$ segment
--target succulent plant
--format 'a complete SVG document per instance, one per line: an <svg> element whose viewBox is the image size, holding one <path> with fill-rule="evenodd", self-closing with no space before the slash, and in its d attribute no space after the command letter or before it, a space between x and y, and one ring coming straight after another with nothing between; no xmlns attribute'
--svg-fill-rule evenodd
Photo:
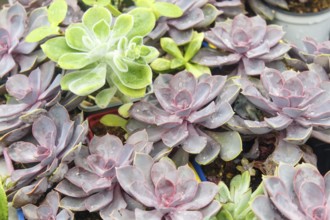
<svg viewBox="0 0 330 220"><path fill-rule="evenodd" d="M208 26L214 22L216 18L220 13L213 5L208 3L208 0L193 0L189 1L183 0L169 0L165 1L161 0L157 0L156 2L166 2L174 4L180 7L183 12L183 15L177 18L173 18L161 17L158 20L155 29L147 36L153 40L158 40L168 32L171 38L175 41L177 45L182 45L186 44L192 40L193 34L193 30L204 28Z"/></svg>
<svg viewBox="0 0 330 220"><path fill-rule="evenodd" d="M192 73L196 78L206 73L211 74L211 72L208 67L197 64L190 62L191 60L201 48L204 37L203 33L194 32L192 39L184 48L179 48L177 44L170 38L161 38L160 41L162 49L168 53L168 55L162 58L158 58L151 63L151 66L154 71L163 73L186 69L185 70ZM182 50L184 50L184 55L182 51Z"/></svg>
<svg viewBox="0 0 330 220"><path fill-rule="evenodd" d="M162 158L159 162L155 162L149 155L137 153L134 159L134 165L117 168L117 177L120 184L123 189L148 208L147 210L135 209L135 218L131 218L136 220L149 219L156 219L154 220L168 219L172 220L179 219L186 220L193 219L200 220L211 217L220 209L219 203L213 200L217 192L217 187L214 183L208 182L198 182L192 169L187 165L177 168L171 159L166 157Z"/></svg>
<svg viewBox="0 0 330 220"><path fill-rule="evenodd" d="M329 188L330 180L328 172L324 177L319 173L316 167L306 163L304 164L300 164L294 167L286 164L280 164L275 175L264 177L263 183L265 195L258 196L253 202L251 206L253 211L259 220L264 220L268 219L291 220L299 219L304 220L324 220L329 218L329 214L327 210L329 210Z"/></svg>
<svg viewBox="0 0 330 220"><path fill-rule="evenodd" d="M233 177L230 183L230 189L224 182L220 181L218 185L219 191L215 198L222 205L221 209L218 214L214 217L209 220L256 220L256 218L250 207L250 203L259 195L263 194L262 185L260 185L252 194L252 190L250 186L250 182L251 178L249 172L245 171L242 175L237 175Z"/></svg>
<svg viewBox="0 0 330 220"><path fill-rule="evenodd" d="M153 47L143 45L143 36L147 35L153 28L155 23L154 15L149 10L141 8L134 9L128 13L118 16L113 25L111 13L105 7L94 6L85 12L82 19L82 23L71 24L66 30L65 37L57 37L49 40L41 46L46 55L52 60L56 61L62 69L77 70L66 74L61 81L62 90L69 90L75 94L81 96L86 96L100 89L108 82L110 88L106 88L100 91L96 97L101 106L107 106L113 96L118 92L129 97L142 97L145 93L146 87L150 85L152 81L152 71L148 64L150 62L158 56L158 51Z"/></svg>
<svg viewBox="0 0 330 220"><path fill-rule="evenodd" d="M35 120L32 126L32 134L35 140L27 141L21 141L15 142L8 147L8 157L14 162L24 164L24 168L20 169L15 169L11 174L11 181L16 183L14 190L18 189L14 196L13 203L13 207L20 207L31 202L34 203L38 198L37 194L34 198L34 193L41 193L39 192L31 191L31 182L34 189L34 181L39 182L41 188L46 185L45 191L47 188L47 179L45 184L45 178L49 178L49 182L58 181L63 177L68 168L68 164L72 161L74 152L85 138L87 131L87 122L82 122L82 115L75 118L75 121L71 121L68 112L63 106L56 104L44 115L42 115ZM26 192L29 196L27 197Z"/></svg>
<svg viewBox="0 0 330 220"><path fill-rule="evenodd" d="M148 152L152 146L152 143L148 142L148 137L145 131L141 131L129 137L124 146L118 137L108 134L101 137L94 136L88 147L83 147L75 160L75 166L66 173L64 180L57 185L56 190L65 196L61 201L61 206L74 211L82 211L87 210L91 212L99 211L102 218L106 219L112 212L118 209L126 208L127 203L117 181L116 168L122 167L131 163L134 152Z"/></svg>
<svg viewBox="0 0 330 220"><path fill-rule="evenodd" d="M59 205L60 197L59 193L58 193L54 191L50 191L46 196L46 197L40 205L38 208L37 206L30 204L28 204L22 207L23 213L24 213L24 217L28 220L44 219L65 220L73 220L74 216L72 212L63 208L60 212L59 209Z"/></svg>
<svg viewBox="0 0 330 220"><path fill-rule="evenodd" d="M241 0L210 0L209 3L213 5L220 11L221 15L225 15L227 17L233 17L241 13L245 13L245 7Z"/></svg>
<svg viewBox="0 0 330 220"><path fill-rule="evenodd" d="M308 71L301 72L289 71L280 72L274 69L266 69L261 75L261 81L251 82L243 81L242 85L243 91L242 93L248 100L265 113L265 117L263 121L243 120L241 122L243 127L247 128L251 133L258 134L263 134L268 133L273 130L282 131L276 152L275 160L290 163L297 163L300 159L302 155L297 145L304 144L311 135L324 141L329 141L328 129L330 128L330 116L329 105L330 101L329 90L330 81L326 74L322 75L320 72ZM287 152L290 152L290 157L286 156ZM228 122L229 125L234 122ZM240 120L236 118L233 120Z"/></svg>
<svg viewBox="0 0 330 220"><path fill-rule="evenodd" d="M8 219L8 203L7 198L3 185L2 181L2 177L0 174L0 219Z"/></svg>
<svg viewBox="0 0 330 220"><path fill-rule="evenodd" d="M52 62L47 62L42 65L33 71L28 76L21 74L17 74L11 77L9 77L6 83L6 88L10 97L6 104L0 105L0 136L1 134L0 140L4 142L12 142L21 138L27 133L34 119L40 114L45 112L44 107L50 107L56 103L61 98L60 83L61 75L55 75L55 64Z"/></svg>
<svg viewBox="0 0 330 220"><path fill-rule="evenodd" d="M130 110L130 116L135 120L130 120L127 127L131 132L139 128L146 128L151 142L162 142L165 146L155 146L153 150L161 154L170 151L173 147L181 145L185 153L198 154L196 158L197 162L201 164L205 164L209 163L217 157L219 153L223 159L230 160L236 157L241 150L240 139L238 133L202 132L202 128L214 129L219 127L227 122L234 114L230 105L238 95L239 87L231 80L226 81L227 76L211 76L207 74L202 75L197 79L190 73L183 71L174 75L162 74L157 77L154 83L154 90L155 96L151 95L133 105ZM224 137L228 135L232 136L231 142ZM224 139L228 140L220 143ZM155 153L150 154L155 155Z"/></svg>
<svg viewBox="0 0 330 220"><path fill-rule="evenodd" d="M0 78L2 78L10 72L14 74L18 72L25 72L29 70L34 66L37 61L38 55L37 53L32 53L38 45L35 43L28 43L24 41L25 35L32 30L44 24L44 18L46 12L43 8L33 11L28 18L25 10L22 5L17 3L7 8L3 8L0 12L0 17L2 18L0 24L0 48L1 52L0 59Z"/></svg>
<svg viewBox="0 0 330 220"><path fill-rule="evenodd" d="M238 63L243 66L244 72L248 75L259 75L265 67L265 63L267 63L281 58L291 47L287 44L280 42L284 34L283 30L280 26L272 25L267 25L265 20L258 16L252 17L250 18L242 14L235 16L234 20L228 19L224 22L216 23L215 27L205 33L205 39L210 43L226 53L226 54L208 48L204 48L194 57L192 61L199 64L207 66L220 66Z"/></svg>

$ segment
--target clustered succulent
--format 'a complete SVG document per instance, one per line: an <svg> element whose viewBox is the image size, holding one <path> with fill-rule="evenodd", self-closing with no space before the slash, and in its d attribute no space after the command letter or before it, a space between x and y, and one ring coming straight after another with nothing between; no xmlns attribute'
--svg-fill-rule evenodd
<svg viewBox="0 0 330 220"><path fill-rule="evenodd" d="M316 157L311 148L313 141L330 142L330 41L318 42L311 38L304 39L305 50L287 43L281 26L270 25L259 15L250 17L251 10L245 10L245 3L259 7L263 1L217 0L49 0L10 0L0 12L0 164L0 190L0 219L11 219L11 210L20 209L27 220L49 219L64 220L99 218L113 220L255 220L260 219L329 220L329 173L322 177L316 167ZM92 110L117 105L124 104L109 115L104 112L84 118ZM265 0L268 4L284 8L291 7L292 2ZM197 175L203 169L207 171L206 178ZM264 14L273 13L265 7Z"/></svg>

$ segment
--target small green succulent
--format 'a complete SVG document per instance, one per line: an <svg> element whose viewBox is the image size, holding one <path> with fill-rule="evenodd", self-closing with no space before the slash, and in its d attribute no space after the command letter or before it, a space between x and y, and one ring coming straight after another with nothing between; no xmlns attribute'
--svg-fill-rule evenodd
<svg viewBox="0 0 330 220"><path fill-rule="evenodd" d="M157 72L168 72L180 70L186 69L185 70L192 73L197 78L203 74L207 73L209 74L211 73L209 68L195 63L192 63L191 60L197 53L200 49L204 38L204 34L195 32L194 31L192 40L185 46L181 48L177 45L173 39L167 37L161 38L160 42L162 49L169 54L165 57L154 60L151 64L152 69Z"/></svg>
<svg viewBox="0 0 330 220"><path fill-rule="evenodd" d="M217 194L216 198L222 205L220 212L214 217L209 220L255 220L257 219L252 211L250 207L250 203L254 200L255 197L263 193L263 189L261 184L252 194L252 190L250 187L250 175L248 171L245 171L242 175L238 175L233 178L230 183L230 187L229 189L223 181L218 184L219 189L219 193Z"/></svg>
<svg viewBox="0 0 330 220"><path fill-rule="evenodd" d="M41 46L45 54L52 60L58 63L61 68L73 71L66 74L61 81L61 86L63 90L69 90L75 94L81 96L86 96L102 88L102 89L96 96L96 104L101 107L106 107L114 95L136 98L145 96L146 89L152 82L152 70L148 64L158 57L159 53L156 48L143 45L143 38L155 27L155 16L149 9L141 8L134 9L128 13L119 15L114 22L111 13L107 8L96 5L85 12L82 19L82 23L71 24L65 31L65 36L51 39L46 42Z"/></svg>

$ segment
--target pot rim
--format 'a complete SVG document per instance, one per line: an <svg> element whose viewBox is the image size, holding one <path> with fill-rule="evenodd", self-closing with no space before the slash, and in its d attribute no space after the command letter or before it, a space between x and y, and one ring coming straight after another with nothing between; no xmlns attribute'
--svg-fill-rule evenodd
<svg viewBox="0 0 330 220"><path fill-rule="evenodd" d="M280 13L284 14L288 16L299 17L311 17L323 15L329 13L330 13L330 7L326 9L324 9L318 12L313 12L299 13L286 10L268 4L268 7L275 11L275 13Z"/></svg>

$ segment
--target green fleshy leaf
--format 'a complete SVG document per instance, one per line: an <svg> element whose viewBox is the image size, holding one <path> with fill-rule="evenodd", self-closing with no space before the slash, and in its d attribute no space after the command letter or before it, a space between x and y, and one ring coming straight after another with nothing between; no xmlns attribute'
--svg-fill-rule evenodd
<svg viewBox="0 0 330 220"><path fill-rule="evenodd" d="M186 63L186 67L185 65L187 71L190 72L197 78L202 75L205 74L211 74L211 72L209 68L209 67L204 66L197 64L190 63Z"/></svg>
<svg viewBox="0 0 330 220"><path fill-rule="evenodd" d="M159 58L155 60L154 60L150 65L153 70L157 72L162 72L167 71L171 69L171 61L164 58Z"/></svg>
<svg viewBox="0 0 330 220"><path fill-rule="evenodd" d="M86 96L99 89L105 84L106 74L106 66L104 65L100 65L93 69L92 69L73 72L66 75L62 78L61 82L61 86L63 90L69 90L75 94L79 96Z"/></svg>
<svg viewBox="0 0 330 220"><path fill-rule="evenodd" d="M47 56L47 57L56 62L58 61L60 57L64 55L64 54L77 52L78 51L74 50L68 46L66 41L65 37L57 37L49 40L42 44L41 47L43 51Z"/></svg>
<svg viewBox="0 0 330 220"><path fill-rule="evenodd" d="M110 0L83 0L84 4L91 6L106 6L106 5L110 4Z"/></svg>
<svg viewBox="0 0 330 220"><path fill-rule="evenodd" d="M128 71L128 67L126 63L121 59L123 58L119 56L115 56L113 59L115 65L118 70L122 72L126 72Z"/></svg>
<svg viewBox="0 0 330 220"><path fill-rule="evenodd" d="M112 29L111 36L113 38L119 38L125 36L132 30L134 22L134 17L128 14L123 14L118 17L117 18L114 25Z"/></svg>
<svg viewBox="0 0 330 220"><path fill-rule="evenodd" d="M156 2L155 1L154 6L158 13L162 16L170 17L171 18L177 18L182 16L183 14L183 12L180 7L177 6L177 5L165 2Z"/></svg>
<svg viewBox="0 0 330 220"><path fill-rule="evenodd" d="M123 84L120 80L117 75L113 73L109 73L107 77L108 77L107 80L114 84L118 88L120 92L126 96L134 98L137 98L144 97L146 90L146 88L140 89L132 89L124 85Z"/></svg>
<svg viewBox="0 0 330 220"><path fill-rule="evenodd" d="M58 63L62 69L80 69L94 62L94 60L90 58L88 53L67 53L60 57L59 61L58 59Z"/></svg>
<svg viewBox="0 0 330 220"><path fill-rule="evenodd" d="M140 51L140 57L141 55L144 59L146 63L149 63L156 59L159 55L159 51L154 47L146 46L142 45L144 46L141 46Z"/></svg>
<svg viewBox="0 0 330 220"><path fill-rule="evenodd" d="M110 3L109 5L108 3L105 7L110 11L113 16L117 17L122 14L115 6Z"/></svg>
<svg viewBox="0 0 330 220"><path fill-rule="evenodd" d="M82 19L83 23L89 30L93 31L94 25L98 23L99 21L103 20L109 24L107 25L111 25L112 20L112 16L110 12L106 9L107 8L94 6L86 11L83 16Z"/></svg>
<svg viewBox="0 0 330 220"><path fill-rule="evenodd" d="M91 48L92 50L91 45L85 45L86 43L86 38L90 38L88 33L85 28L84 25L80 24L73 24L68 27L65 34L65 38L68 45L72 48L80 51L84 51L86 52L90 50Z"/></svg>
<svg viewBox="0 0 330 220"><path fill-rule="evenodd" d="M222 204L229 202L232 200L231 197L230 192L227 186L224 182L220 181L218 185L219 190L217 191L219 191L216 197L217 200Z"/></svg>
<svg viewBox="0 0 330 220"><path fill-rule="evenodd" d="M50 5L47 11L48 13L48 19L51 25L54 26L58 26L65 18L67 11L68 7L66 1L64 0L54 0Z"/></svg>
<svg viewBox="0 0 330 220"><path fill-rule="evenodd" d="M133 104L132 102L128 102L130 103L126 103L120 106L118 110L118 112L120 115L121 116L125 118L128 118L130 116L129 111Z"/></svg>
<svg viewBox="0 0 330 220"><path fill-rule="evenodd" d="M190 61L197 53L200 49L201 48L204 37L204 33L200 33L194 32L193 37L193 38L188 45L185 51L184 59L187 61Z"/></svg>
<svg viewBox="0 0 330 220"><path fill-rule="evenodd" d="M127 13L133 16L133 18L134 22L132 30L127 34L128 39L130 39L135 36L145 36L149 34L153 29L155 27L156 19L153 13L150 9L144 8L136 8Z"/></svg>
<svg viewBox="0 0 330 220"><path fill-rule="evenodd" d="M236 220L234 219L233 219L232 215L226 210L221 210L217 216L217 220Z"/></svg>
<svg viewBox="0 0 330 220"><path fill-rule="evenodd" d="M111 114L106 114L108 115L104 115L100 120L101 123L107 126L112 127L120 127L125 130L126 130L127 120L126 120L121 117L117 115Z"/></svg>
<svg viewBox="0 0 330 220"><path fill-rule="evenodd" d="M225 161L229 161L234 159L241 153L242 149L242 141L240 136L238 132L234 131L222 132L215 132L207 131L206 133L209 135L216 141L221 145L220 157Z"/></svg>
<svg viewBox="0 0 330 220"><path fill-rule="evenodd" d="M43 26L38 28L37 28L33 30L33 31L29 33L25 39L26 42L30 42L30 43L34 42L38 42L47 37L53 35L58 35L59 33L59 28L57 27Z"/></svg>
<svg viewBox="0 0 330 220"><path fill-rule="evenodd" d="M164 51L176 58L183 58L182 54L179 48L175 42L175 41L170 38L164 37L166 38L161 38L160 43L161 41L161 46Z"/></svg>
<svg viewBox="0 0 330 220"><path fill-rule="evenodd" d="M179 58L175 58L171 60L171 69L175 69L182 68L185 64L186 63L184 59Z"/></svg>
<svg viewBox="0 0 330 220"><path fill-rule="evenodd" d="M8 203L6 195L4 188L2 184L2 180L0 175L0 219L3 220L7 220L8 218Z"/></svg>
<svg viewBox="0 0 330 220"><path fill-rule="evenodd" d="M122 84L132 89L142 89L151 84L152 82L152 73L151 68L147 65L140 64L133 61L123 59L123 60L126 64L128 68L127 72L125 72L115 71L116 75L118 76Z"/></svg>
<svg viewBox="0 0 330 220"><path fill-rule="evenodd" d="M108 23L104 20L102 20L100 21L94 25L93 30L93 31L95 35L101 42L105 42L109 38L110 32L110 27Z"/></svg>
<svg viewBox="0 0 330 220"><path fill-rule="evenodd" d="M101 108L106 108L109 104L117 91L117 88L115 87L110 87L112 88L105 89L101 91L96 95L95 100L96 104Z"/></svg>
<svg viewBox="0 0 330 220"><path fill-rule="evenodd" d="M141 7L152 8L155 2L155 0L135 0L135 3L137 7Z"/></svg>

